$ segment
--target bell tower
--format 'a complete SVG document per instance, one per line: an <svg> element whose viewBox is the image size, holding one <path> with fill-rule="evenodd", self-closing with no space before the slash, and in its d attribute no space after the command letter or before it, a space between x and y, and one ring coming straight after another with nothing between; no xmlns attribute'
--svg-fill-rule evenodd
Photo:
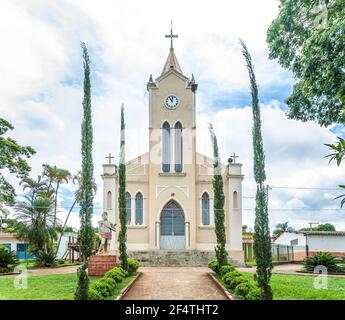
<svg viewBox="0 0 345 320"><path fill-rule="evenodd" d="M182 172L185 164L187 165L193 163L193 152L195 155L195 98L197 87L193 74L190 79L184 75L181 68L174 51L173 43L173 39L178 37L171 28L170 34L164 37L170 38L170 46L169 53L160 76L154 81L151 74L147 85L147 89L149 93L149 115L150 147L151 163L156 164L161 164L162 172L171 173Z"/></svg>
<svg viewBox="0 0 345 320"><path fill-rule="evenodd" d="M154 80L151 74L147 86L149 94L149 169L150 201L150 211L156 213L155 219L152 223L152 229L156 230L150 237L150 246L159 249L159 244L153 240L159 238L159 231L157 226L160 222L160 216L163 207L167 202L176 200L178 204L183 208L186 225L186 240L186 248L190 248L190 243L195 243L195 184L196 142L195 133L196 127L195 118L196 96L197 86L193 74L190 79L184 75L175 53L173 40L178 37L173 31L171 26L170 34L164 36L170 39L169 53L160 76Z"/></svg>

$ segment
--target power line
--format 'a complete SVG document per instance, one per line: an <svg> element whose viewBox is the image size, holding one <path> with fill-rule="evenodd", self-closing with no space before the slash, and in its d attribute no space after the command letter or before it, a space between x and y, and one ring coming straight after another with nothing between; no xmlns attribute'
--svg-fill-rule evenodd
<svg viewBox="0 0 345 320"><path fill-rule="evenodd" d="M345 208L305 208L307 209L299 208L290 209L286 208L268 208L268 211L344 211L345 209ZM249 209L251 208L244 208L241 210L246 211L255 211L255 208Z"/></svg>
<svg viewBox="0 0 345 320"><path fill-rule="evenodd" d="M300 187L282 186L273 186L269 185L269 188L274 189L287 189L308 190L316 190L333 191L338 191L343 190L344 192L344 189L340 188L336 188L318 187Z"/></svg>

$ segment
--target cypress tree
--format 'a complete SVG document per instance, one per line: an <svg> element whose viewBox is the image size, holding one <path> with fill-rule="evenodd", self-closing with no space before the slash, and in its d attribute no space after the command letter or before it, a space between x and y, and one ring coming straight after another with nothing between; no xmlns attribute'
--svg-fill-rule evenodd
<svg viewBox="0 0 345 320"><path fill-rule="evenodd" d="M227 258L226 243L225 220L224 207L224 203L225 199L223 187L223 179L221 170L222 168L220 160L218 145L216 136L214 132L213 128L211 124L209 124L209 129L212 143L214 160L213 165L213 179L212 183L214 195L214 208L215 226L215 230L217 242L215 249L217 260L220 265L224 265L228 262Z"/></svg>
<svg viewBox="0 0 345 320"><path fill-rule="evenodd" d="M256 276L258 284L262 291L262 297L266 300L272 300L273 296L272 290L270 286L271 271L273 267L272 263L271 242L268 213L266 187L264 183L266 179L265 168L265 159L261 129L261 122L260 109L258 95L258 90L253 66L251 57L245 43L241 40L240 41L242 48L242 53L245 59L247 68L249 73L252 100L253 122L252 134L254 158L254 177L257 184L256 197L255 218L254 233L253 237L254 241L254 250L257 267L257 271Z"/></svg>
<svg viewBox="0 0 345 320"><path fill-rule="evenodd" d="M126 200L126 177L125 154L125 130L124 111L124 107L122 104L121 109L121 121L120 144L120 150L119 173L119 198L118 203L119 211L120 229L118 238L119 244L119 249L121 265L122 269L128 270L127 253L126 240L127 242L127 223Z"/></svg>
<svg viewBox="0 0 345 320"><path fill-rule="evenodd" d="M92 116L91 111L91 95L90 72L89 58L87 49L85 43L81 43L84 72L84 96L82 106L83 104L83 119L81 127L81 137L82 165L81 176L80 197L79 201L80 205L80 230L78 238L78 242L80 247L80 251L83 262L82 266L78 270L78 285L75 294L75 300L88 300L88 295L89 279L86 270L88 266L88 258L91 256L93 247L94 233L91 220L93 212L94 183L93 174L92 146L93 142Z"/></svg>

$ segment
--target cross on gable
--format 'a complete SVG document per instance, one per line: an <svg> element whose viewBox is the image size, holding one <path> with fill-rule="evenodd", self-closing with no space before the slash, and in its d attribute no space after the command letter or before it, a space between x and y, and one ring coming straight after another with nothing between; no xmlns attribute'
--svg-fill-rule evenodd
<svg viewBox="0 0 345 320"><path fill-rule="evenodd" d="M228 161L230 162L228 163L232 163L235 164L236 162L236 158L238 158L240 157L236 155L235 152L234 152L232 156L230 156Z"/></svg>
<svg viewBox="0 0 345 320"><path fill-rule="evenodd" d="M110 152L109 155L106 157L105 158L109 160L109 164L111 164L111 160L114 159L114 155L113 157Z"/></svg>
<svg viewBox="0 0 345 320"><path fill-rule="evenodd" d="M170 50L171 49L173 49L173 38L178 38L178 35L174 35L173 33L172 26L172 20L171 23L171 31L169 35L165 35L166 38L170 38L171 44Z"/></svg>

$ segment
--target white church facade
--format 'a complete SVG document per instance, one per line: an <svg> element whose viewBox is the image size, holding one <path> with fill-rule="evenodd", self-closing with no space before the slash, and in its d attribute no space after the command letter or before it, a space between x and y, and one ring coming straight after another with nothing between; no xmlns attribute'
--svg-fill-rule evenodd
<svg viewBox="0 0 345 320"><path fill-rule="evenodd" d="M170 250L171 251L192 251L213 252L216 244L213 204L214 197L212 188L213 170L213 160L196 151L196 96L197 86L193 75L190 80L183 73L174 52L172 38L177 36L170 32L171 45L169 54L161 74L157 79L153 80L151 75L147 87L149 98L149 151L126 163L126 199L127 221L127 250L133 252ZM230 258L242 263L244 258L242 247L242 181L244 177L241 171L242 165L234 162L222 166L225 200L226 247ZM118 175L117 166L113 164L104 164L102 177L103 181L103 207L111 222L116 223L119 229L118 190ZM118 246L117 235L111 240L110 252L116 253Z"/></svg>

